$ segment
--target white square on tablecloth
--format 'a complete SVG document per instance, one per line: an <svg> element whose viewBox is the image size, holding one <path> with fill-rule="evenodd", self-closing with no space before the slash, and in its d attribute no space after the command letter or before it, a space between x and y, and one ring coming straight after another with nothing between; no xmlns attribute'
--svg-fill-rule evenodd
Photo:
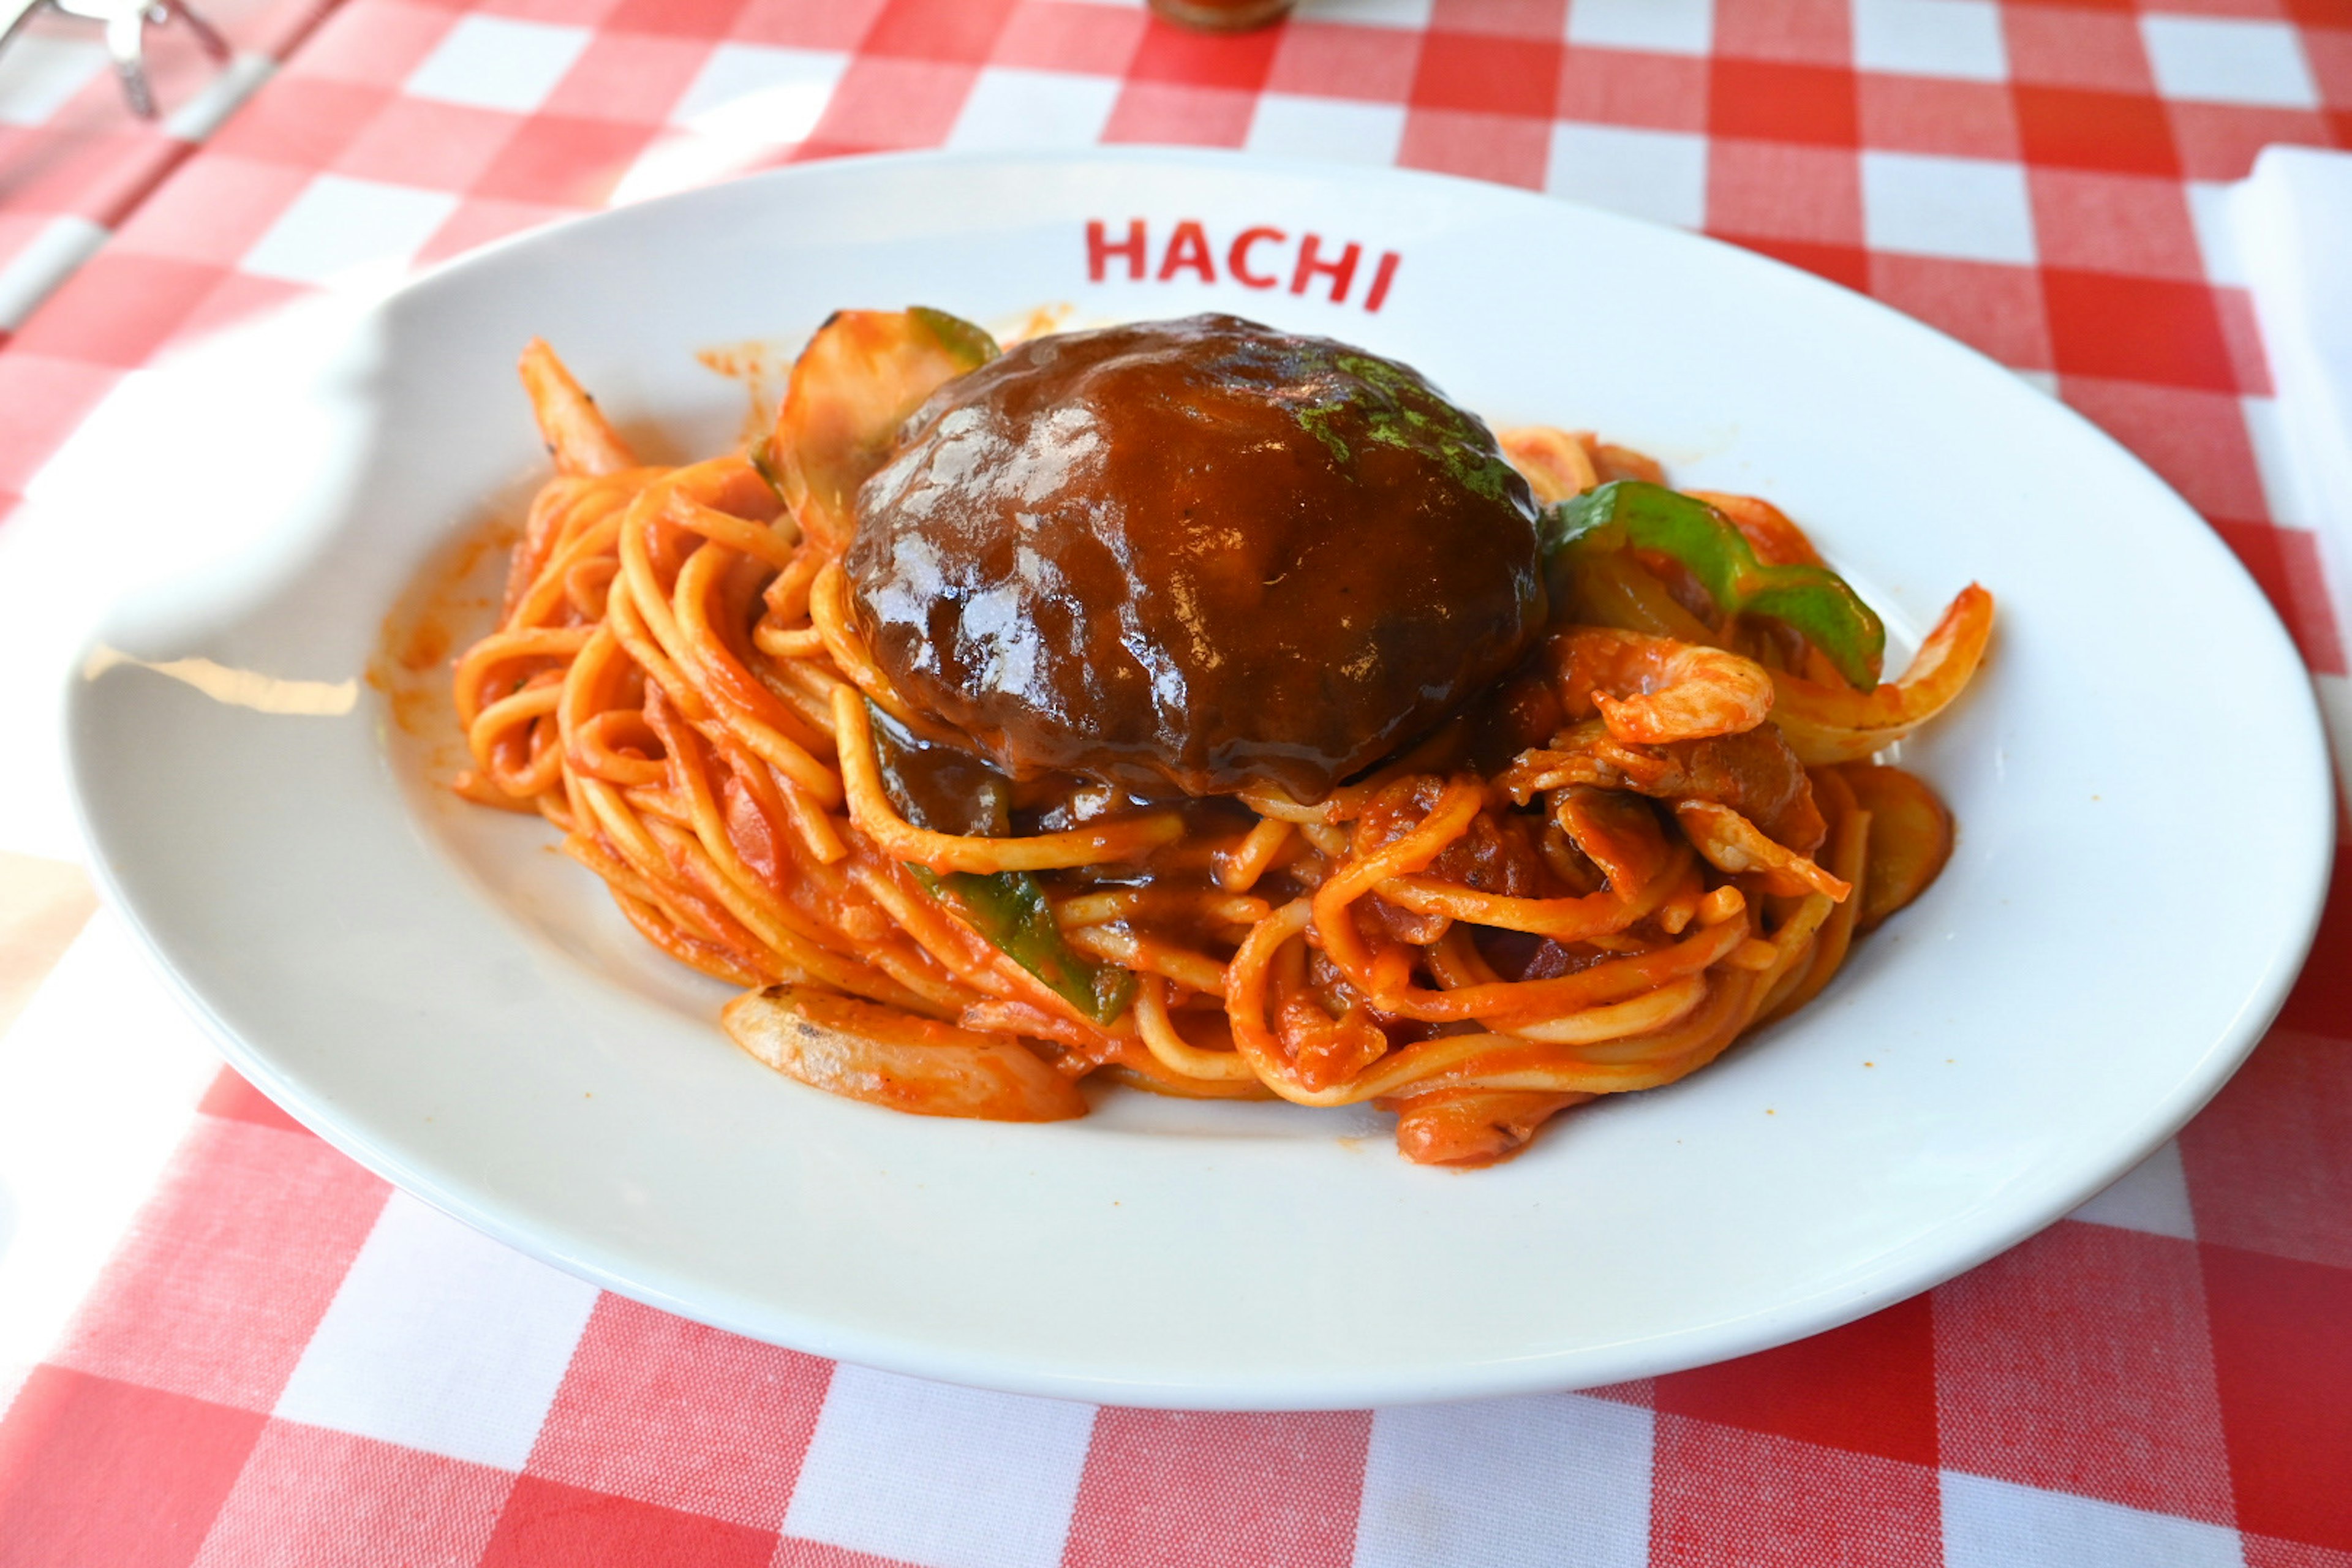
<svg viewBox="0 0 2352 1568"><path fill-rule="evenodd" d="M519 1471L527 1458L599 1293L596 1287L533 1260L404 1194L394 1194L349 1270L275 1406L276 1416L385 1440L472 1462Z"/></svg>
<svg viewBox="0 0 2352 1568"><path fill-rule="evenodd" d="M395 272L407 264L456 209L461 198L455 195L329 174L316 175L239 261L239 269L249 274L324 286L365 272Z"/></svg>
<svg viewBox="0 0 2352 1568"><path fill-rule="evenodd" d="M1381 165L1392 164L1402 141L1406 114L1402 106L1268 92L1259 97L1244 145L1252 153Z"/></svg>
<svg viewBox="0 0 2352 1568"><path fill-rule="evenodd" d="M1552 127L1545 188L1553 195L1578 199L1611 211L1687 228L1699 228L1705 218L1707 159L1706 138L1698 134L1582 123L1557 123Z"/></svg>
<svg viewBox="0 0 2352 1568"><path fill-rule="evenodd" d="M2238 1532L2226 1527L2130 1508L2118 1504L1947 1470L1941 1474L1941 1510L1945 1568L2092 1568L2095 1565L2161 1565L2165 1568L2242 1568Z"/></svg>
<svg viewBox="0 0 2352 1568"><path fill-rule="evenodd" d="M69 99L109 67L108 50L97 37L66 37L27 33L16 38L0 56L0 123L37 126L45 123Z"/></svg>
<svg viewBox="0 0 2352 1568"><path fill-rule="evenodd" d="M2238 247L2235 226L2231 211L2231 184L2215 182L2191 181L2186 184L2188 202L2207 282L2218 286L2244 288L2249 280Z"/></svg>
<svg viewBox="0 0 2352 1568"><path fill-rule="evenodd" d="M1648 1562L1654 1415L1647 1410L1580 1394L1556 1394L1380 1410L1374 1416L1359 1515L1354 1568L1421 1568L1436 1563L1477 1563L1483 1568L1539 1568L1573 1563L1579 1568L1643 1568Z"/></svg>
<svg viewBox="0 0 2352 1568"><path fill-rule="evenodd" d="M1711 50L1713 31L1713 0L1571 0L1567 21L1567 37L1573 44L1633 50L1704 56Z"/></svg>
<svg viewBox="0 0 2352 1568"><path fill-rule="evenodd" d="M671 121L707 135L782 146L805 140L821 119L849 59L844 53L729 43L717 46L694 81L671 111Z"/></svg>
<svg viewBox="0 0 2352 1568"><path fill-rule="evenodd" d="M1090 146L1098 142L1121 89L1116 79L1066 73L991 67L979 73L946 142L956 149L1014 150Z"/></svg>
<svg viewBox="0 0 2352 1568"><path fill-rule="evenodd" d="M2031 265L2038 258L2032 215L2024 172L2017 163L1990 160L1867 151L1861 154L1864 227L1867 245L1877 250L1972 260Z"/></svg>
<svg viewBox="0 0 2352 1568"><path fill-rule="evenodd" d="M13 332L61 282L99 250L110 231L84 217L61 215L46 220L30 241L0 263L0 332Z"/></svg>
<svg viewBox="0 0 2352 1568"><path fill-rule="evenodd" d="M469 15L460 19L405 80L403 90L409 96L526 114L538 110L587 47L593 31L586 27Z"/></svg>
<svg viewBox="0 0 2352 1568"><path fill-rule="evenodd" d="M2265 509L2270 521L2278 527L2314 530L2319 526L2320 508L2317 498L2310 494L2309 482L2302 468L2296 462L2276 396L2244 395L2239 399L2263 493Z"/></svg>
<svg viewBox="0 0 2352 1568"><path fill-rule="evenodd" d="M1993 0L1855 0L1853 13L1854 63L1862 69L1888 73L1995 81L2006 79L2008 72L2000 11Z"/></svg>
<svg viewBox="0 0 2352 1568"><path fill-rule="evenodd" d="M2284 22L2150 14L2140 18L2142 35L2158 90L2167 98L2290 108L2316 108L2320 100L2294 27Z"/></svg>
<svg viewBox="0 0 2352 1568"><path fill-rule="evenodd" d="M2195 1239L2195 1226L2178 1142L2168 1141L2155 1152L2072 1214L2073 1219L2190 1240Z"/></svg>
<svg viewBox="0 0 2352 1568"><path fill-rule="evenodd" d="M1091 1436L1095 1410L1087 1405L958 1388L843 1364L836 1369L800 1471L784 1525L786 1535L938 1568L1055 1568L1060 1562Z"/></svg>
<svg viewBox="0 0 2352 1568"><path fill-rule="evenodd" d="M1423 30L1430 26L1433 14L1433 0L1316 0L1305 12L1305 18L1316 22L1335 22Z"/></svg>
<svg viewBox="0 0 2352 1568"><path fill-rule="evenodd" d="M11 1025L0 1026L0 1192L8 1198L9 1234L0 1250L0 1410L5 1410L20 1375L56 1348L79 1304L156 1186L220 1062L204 1033L167 990L118 915L100 907ZM54 565L97 571L99 556L27 555L13 532L0 534L0 608L16 610L15 589L55 595L58 578L39 574L12 584L13 570ZM12 779L0 782L0 800L15 810Z"/></svg>

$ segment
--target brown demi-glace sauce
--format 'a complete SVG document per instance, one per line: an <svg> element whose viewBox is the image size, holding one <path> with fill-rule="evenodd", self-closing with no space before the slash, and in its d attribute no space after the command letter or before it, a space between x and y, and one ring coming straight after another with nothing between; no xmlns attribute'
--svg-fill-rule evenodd
<svg viewBox="0 0 2352 1568"><path fill-rule="evenodd" d="M916 414L892 461L862 489L847 564L857 619L881 668L907 701L1017 782L1071 773L1140 795L1216 795L1265 781L1310 801L1410 740L1519 662L1546 618L1533 500L1480 422L1452 406L1411 369L1325 339L1288 335L1229 316L1206 315L1032 340L943 387Z"/></svg>

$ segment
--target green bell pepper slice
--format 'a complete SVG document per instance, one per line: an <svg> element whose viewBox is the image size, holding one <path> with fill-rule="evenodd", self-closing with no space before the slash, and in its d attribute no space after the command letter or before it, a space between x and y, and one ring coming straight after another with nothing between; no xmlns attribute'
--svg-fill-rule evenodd
<svg viewBox="0 0 2352 1568"><path fill-rule="evenodd" d="M1109 1025L1126 1009L1135 991L1135 977L1125 968L1096 962L1072 949L1063 937L1041 881L1030 871L940 873L910 863L908 868L932 894L955 910L977 932L1097 1024ZM908 821L933 831L1001 837L1010 833L1011 784L981 761L955 753L943 769L936 759L927 767L915 766L926 743L869 701L868 707L884 786Z"/></svg>
<svg viewBox="0 0 2352 1568"><path fill-rule="evenodd" d="M908 868L942 901L950 902L981 935L1096 1023L1108 1026L1126 1010L1135 992L1135 976L1124 968L1094 961L1076 952L1065 942L1041 883L1034 874L1023 871L985 874L963 872L936 873L920 867Z"/></svg>
<svg viewBox="0 0 2352 1568"><path fill-rule="evenodd" d="M1885 649L1885 631L1879 617L1838 574L1825 567L1808 564L1765 565L1735 524L1709 505L1661 486L1639 480L1616 480L1563 501L1545 518L1544 550L1548 563L1569 563L1579 552L1631 546L1666 553L1690 571L1723 613L1769 616L1790 626L1822 653L1852 686L1865 692L1877 687Z"/></svg>

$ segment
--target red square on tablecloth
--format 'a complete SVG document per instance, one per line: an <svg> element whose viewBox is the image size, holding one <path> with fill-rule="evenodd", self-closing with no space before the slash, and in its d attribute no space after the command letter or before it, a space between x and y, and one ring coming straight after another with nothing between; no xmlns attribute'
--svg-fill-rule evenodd
<svg viewBox="0 0 2352 1568"><path fill-rule="evenodd" d="M978 75L978 68L965 64L908 58L877 58L862 55L851 59L810 140L869 149L932 147L946 140Z"/></svg>
<svg viewBox="0 0 2352 1568"><path fill-rule="evenodd" d="M2201 285L2051 268L2044 270L2044 288L2057 368L2067 374L2151 382L2165 385L2235 393L2240 380L2211 292Z"/></svg>
<svg viewBox="0 0 2352 1568"><path fill-rule="evenodd" d="M268 1563L274 1568L339 1568L354 1561L356 1543L364 1542L368 1561L413 1568L474 1568L517 1479L511 1472L301 1423L274 1420L267 1424L223 1503L205 1544L207 1563Z"/></svg>
<svg viewBox="0 0 2352 1568"><path fill-rule="evenodd" d="M2261 1534L2250 1530L2240 1531L2240 1542L2246 1568L2352 1568L2352 1551L2337 1551Z"/></svg>
<svg viewBox="0 0 2352 1568"><path fill-rule="evenodd" d="M317 292L311 285L231 271L184 320L167 347L187 346L220 331L249 323L256 317Z"/></svg>
<svg viewBox="0 0 2352 1568"><path fill-rule="evenodd" d="M1237 1415L1104 1408L1097 1415L1063 1559L1064 1568L1345 1568L1350 1560L1370 1416L1361 1412L1291 1415ZM1281 1478L1273 1484L1232 1484L1242 1477Z"/></svg>
<svg viewBox="0 0 2352 1568"><path fill-rule="evenodd" d="M2255 157L2263 147L2275 142L2326 147L2333 139L2326 117L2316 110L2177 101L2165 105L2185 178L2208 181L2236 181L2250 174Z"/></svg>
<svg viewBox="0 0 2352 1568"><path fill-rule="evenodd" d="M1413 109L1549 118L1558 97L1562 47L1556 43L1539 43L1474 34L1432 32L1424 36L1410 98Z"/></svg>
<svg viewBox="0 0 2352 1568"><path fill-rule="evenodd" d="M347 145L396 98L393 87L349 81L323 76L288 75L270 92L258 94L229 120L208 145L214 153L286 164L307 171L327 168Z"/></svg>
<svg viewBox="0 0 2352 1568"><path fill-rule="evenodd" d="M1255 109L1258 95L1244 89L1187 86L1160 82L1129 80L1122 89L1104 128L1102 141L1111 144L1131 142L1240 147L1245 141Z"/></svg>
<svg viewBox="0 0 2352 1568"><path fill-rule="evenodd" d="M1906 1568L1941 1561L1937 1472L1932 1468L1661 1413L1657 1420L1650 1562L1654 1568Z"/></svg>
<svg viewBox="0 0 2352 1568"><path fill-rule="evenodd" d="M1549 121L1517 114L1493 114L1416 108L1408 114L1397 160L1402 166L1457 174L1536 189L1542 187L1549 162Z"/></svg>
<svg viewBox="0 0 2352 1568"><path fill-rule="evenodd" d="M1784 239L1768 236L1748 235L1709 227L1713 235L1857 291L1868 290L1872 255L1860 246Z"/></svg>
<svg viewBox="0 0 2352 1568"><path fill-rule="evenodd" d="M1419 35L1406 31L1296 20L1282 30L1264 83L1267 90L1400 104L1410 97L1419 58Z"/></svg>
<svg viewBox="0 0 2352 1568"><path fill-rule="evenodd" d="M1873 252L1868 258L1868 292L1882 301L1920 320L2017 370L2049 370L2053 355L2037 269L1998 263Z"/></svg>
<svg viewBox="0 0 2352 1568"><path fill-rule="evenodd" d="M2154 94L2155 86L2136 16L2124 10L2103 12L2069 5L2011 5L2001 7L2010 79L2020 84L2097 89L2144 97Z"/></svg>
<svg viewBox="0 0 2352 1568"><path fill-rule="evenodd" d="M750 0L728 32L728 37L740 41L816 49L850 49L857 47L884 8L887 0L829 0L816 6L804 0Z"/></svg>
<svg viewBox="0 0 2352 1568"><path fill-rule="evenodd" d="M971 64L985 63L1016 0L887 0L859 46L864 54Z"/></svg>
<svg viewBox="0 0 2352 1568"><path fill-rule="evenodd" d="M471 195L499 200L574 207L600 207L655 134L654 128L541 113L522 122L474 183Z"/></svg>
<svg viewBox="0 0 2352 1568"><path fill-rule="evenodd" d="M113 248L176 259L236 266L315 177L310 170L215 153L193 161L156 192L118 232Z"/></svg>
<svg viewBox="0 0 2352 1568"><path fill-rule="evenodd" d="M2305 1031L2340 1046L2352 1041L2352 965L2325 962L2306 965L2279 1019L2280 1026ZM2313 951L2316 955L2331 955L2352 952L2352 846L2339 842L2336 868ZM2352 1072L2352 1046L2334 1059L2341 1071ZM2347 1225L2352 1226L2352 1215L2347 1215Z"/></svg>
<svg viewBox="0 0 2352 1568"><path fill-rule="evenodd" d="M395 100L350 142L330 167L337 174L438 191L464 191L473 186L512 142L536 123L532 119L501 111L404 96Z"/></svg>
<svg viewBox="0 0 2352 1568"><path fill-rule="evenodd" d="M465 200L418 252L415 259L418 266L430 265L545 223L577 215L583 208L475 197Z"/></svg>
<svg viewBox="0 0 2352 1568"><path fill-rule="evenodd" d="M223 1067L214 1078L197 1109L203 1114L306 1135L309 1131L234 1069Z"/></svg>
<svg viewBox="0 0 2352 1568"><path fill-rule="evenodd" d="M1556 42L1565 31L1570 7L1569 0L1432 0L1429 26L1435 32L1476 33L1548 43Z"/></svg>
<svg viewBox="0 0 2352 1568"><path fill-rule="evenodd" d="M2208 514L2208 521L2251 574L2285 625L2305 663L2317 672L2341 674L2345 669L2343 651L2321 583L2317 542L2310 531L2257 521L2238 521Z"/></svg>
<svg viewBox="0 0 2352 1568"><path fill-rule="evenodd" d="M316 1138L209 1118L199 1120L156 1195L142 1213L55 1359L58 1364L260 1412L272 1408L383 1205L388 1186Z"/></svg>
<svg viewBox="0 0 2352 1568"><path fill-rule="evenodd" d="M708 38L664 37L654 33L597 32L542 106L543 111L580 119L604 120L636 125L662 125L710 59L716 47Z"/></svg>
<svg viewBox="0 0 2352 1568"><path fill-rule="evenodd" d="M1686 132L1706 131L1709 67L1706 61L1692 57L1572 47L1565 53L1555 114L1562 120Z"/></svg>
<svg viewBox="0 0 2352 1568"><path fill-rule="evenodd" d="M0 405L10 409L9 418L0 421L0 491L21 495L29 481L118 379L120 373L112 368L68 359L49 358L23 351L13 342L0 359Z"/></svg>
<svg viewBox="0 0 2352 1568"><path fill-rule="evenodd" d="M0 125L0 189L17 211L79 216L105 226L121 221L126 209L145 193L155 168L155 132L126 128L54 130L36 138L20 128Z"/></svg>
<svg viewBox="0 0 2352 1568"><path fill-rule="evenodd" d="M2147 175L2061 168L2028 168L2027 174L2033 212L2035 242L2041 260L2047 266L2203 282L2204 266L2185 193L2179 181Z"/></svg>
<svg viewBox="0 0 2352 1568"><path fill-rule="evenodd" d="M2341 109L2352 109L2352 4L2341 4L2341 14L2328 26L2315 25L2305 26L2300 35L2301 47L2323 104ZM2329 4L2340 4L2342 0L2326 0Z"/></svg>
<svg viewBox="0 0 2352 1568"><path fill-rule="evenodd" d="M2021 156L2021 147L2013 100L2008 89L1992 83L1861 72L1856 78L1857 126L1861 145L1874 150L2014 161Z"/></svg>
<svg viewBox="0 0 2352 1568"><path fill-rule="evenodd" d="M665 33L683 37L703 39L727 37L745 10L745 0L623 0L605 18L605 27L617 32ZM831 9L831 0L818 9Z"/></svg>
<svg viewBox="0 0 2352 1568"><path fill-rule="evenodd" d="M401 3L397 0L372 0L371 4L344 5L335 10L288 63L284 74L291 79L318 78L396 89L434 50L457 21L460 13L453 9Z"/></svg>
<svg viewBox="0 0 2352 1568"><path fill-rule="evenodd" d="M2203 1250L2203 1274L2238 1521L2248 1530L2352 1552L2352 1270L2210 1245Z"/></svg>
<svg viewBox="0 0 2352 1568"><path fill-rule="evenodd" d="M1655 1380L1654 1406L1660 1412L1933 1468L1937 1462L1937 1415L1934 1344L1927 1297L1922 1296L1832 1331L1768 1352Z"/></svg>
<svg viewBox="0 0 2352 1568"><path fill-rule="evenodd" d="M1715 0L1712 46L1719 56L1842 68L1852 60L1851 19L1847 0Z"/></svg>
<svg viewBox="0 0 2352 1568"><path fill-rule="evenodd" d="M2242 404L2231 394L2067 374L2061 386L2068 404L2121 440L2202 512L2242 519L2266 516L2264 495Z"/></svg>
<svg viewBox="0 0 2352 1568"><path fill-rule="evenodd" d="M2063 1221L2037 1237L1937 1289L1934 1297L1940 1455L1947 1468L2184 1517L2227 1523L2231 1495L2195 1242L2112 1226Z"/></svg>
<svg viewBox="0 0 2352 1568"><path fill-rule="evenodd" d="M1708 129L1716 137L1818 144L1848 150L1859 144L1854 75L1849 70L1827 67L1717 58L1709 73Z"/></svg>
<svg viewBox="0 0 2352 1568"><path fill-rule="evenodd" d="M22 328L13 344L14 351L132 369L145 363L226 274L220 266L104 250L68 278Z"/></svg>
<svg viewBox="0 0 2352 1568"><path fill-rule="evenodd" d="M2029 163L2179 177L2180 164L2164 105L2153 97L2066 88L2021 85L2013 89L2021 145Z"/></svg>
<svg viewBox="0 0 2352 1568"><path fill-rule="evenodd" d="M515 1483L478 1568L645 1568L648 1564L693 1564L695 1568L767 1568L779 1542L776 1531L753 1529L525 1475Z"/></svg>
<svg viewBox="0 0 2352 1568"><path fill-rule="evenodd" d="M1860 161L1853 151L1777 142L1731 140L1718 136L1709 142L1706 226L1711 233L1857 247L1864 241Z"/></svg>
<svg viewBox="0 0 2352 1568"><path fill-rule="evenodd" d="M1265 84L1280 39L1279 32L1261 30L1234 37L1211 35L1172 26L1153 17L1144 30L1127 68L1130 79L1255 92Z"/></svg>
<svg viewBox="0 0 2352 1568"><path fill-rule="evenodd" d="M534 1476L755 1529L779 1529L829 1382L832 1363L711 1329L608 1294L599 1299L532 1451L527 1469Z"/></svg>
<svg viewBox="0 0 2352 1568"><path fill-rule="evenodd" d="M2352 1271L2352 1164L2342 1154L2352 1143L2352 1043L2300 1027L2275 1027L2210 1107L2181 1133L2180 1144L2200 1235L2210 1242ZM2289 1010L2341 1029L2352 1012L2352 974L2340 965L2322 963L2306 972ZM2339 869L2315 951L2340 953L2352 940L2352 879ZM2338 852L2338 868L2352 853Z"/></svg>
<svg viewBox="0 0 2352 1568"><path fill-rule="evenodd" d="M623 0L453 0L486 16L563 25L594 26L607 24Z"/></svg>
<svg viewBox="0 0 2352 1568"><path fill-rule="evenodd" d="M0 1425L0 1515L9 1525L0 1550L4 1568L63 1568L79 1564L176 1565L190 1562L247 1459L266 1419L260 1414L46 1364L34 1369Z"/></svg>
<svg viewBox="0 0 2352 1568"><path fill-rule="evenodd" d="M1052 69L1114 77L1125 75L1149 24L1145 13L1082 3L1051 3L1040 0L1017 8L997 38L990 61L996 65L1034 69Z"/></svg>

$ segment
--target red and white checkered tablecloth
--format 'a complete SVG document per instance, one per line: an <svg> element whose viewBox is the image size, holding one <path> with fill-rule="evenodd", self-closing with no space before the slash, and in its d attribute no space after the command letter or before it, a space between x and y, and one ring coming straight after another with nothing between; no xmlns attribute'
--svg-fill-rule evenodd
<svg viewBox="0 0 2352 1568"><path fill-rule="evenodd" d="M2253 1060L2172 1145L2070 1219L1953 1283L1832 1333L1748 1359L1629 1386L1450 1406L1294 1416L1098 1409L927 1384L752 1343L629 1303L510 1253L385 1187L224 1073L63 1338L24 1374L0 1428L0 1564L626 1563L1029 1568L1033 1565L1843 1564L2352 1567L2352 883L2343 868L2311 968ZM0 654L6 650L9 563L71 524L39 470L124 375L172 344L306 290L435 258L544 218L786 161L885 148L1176 141L1432 168L1551 191L1730 238L1869 292L1990 352L2113 431L2180 489L2245 561L2294 632L2331 711L2351 719L2343 647L2278 457L2275 412L2221 202L2269 141L2352 146L2352 0L1308 0L1282 29L1222 40L1174 32L1116 0L347 0L239 114L166 179L0 353L0 490L26 503L0 530ZM119 1049L167 1027L104 914L65 949L89 902L71 869L0 835L0 1073ZM0 226L34 208L0 185Z"/></svg>
<svg viewBox="0 0 2352 1568"><path fill-rule="evenodd" d="M49 12L37 13L0 55L0 343L60 280L89 257L121 221L262 81L337 0L202 0L196 9L228 42L234 58L225 68L208 58L184 23L153 24L145 28L144 60L159 118L143 121L129 112L99 23Z"/></svg>

